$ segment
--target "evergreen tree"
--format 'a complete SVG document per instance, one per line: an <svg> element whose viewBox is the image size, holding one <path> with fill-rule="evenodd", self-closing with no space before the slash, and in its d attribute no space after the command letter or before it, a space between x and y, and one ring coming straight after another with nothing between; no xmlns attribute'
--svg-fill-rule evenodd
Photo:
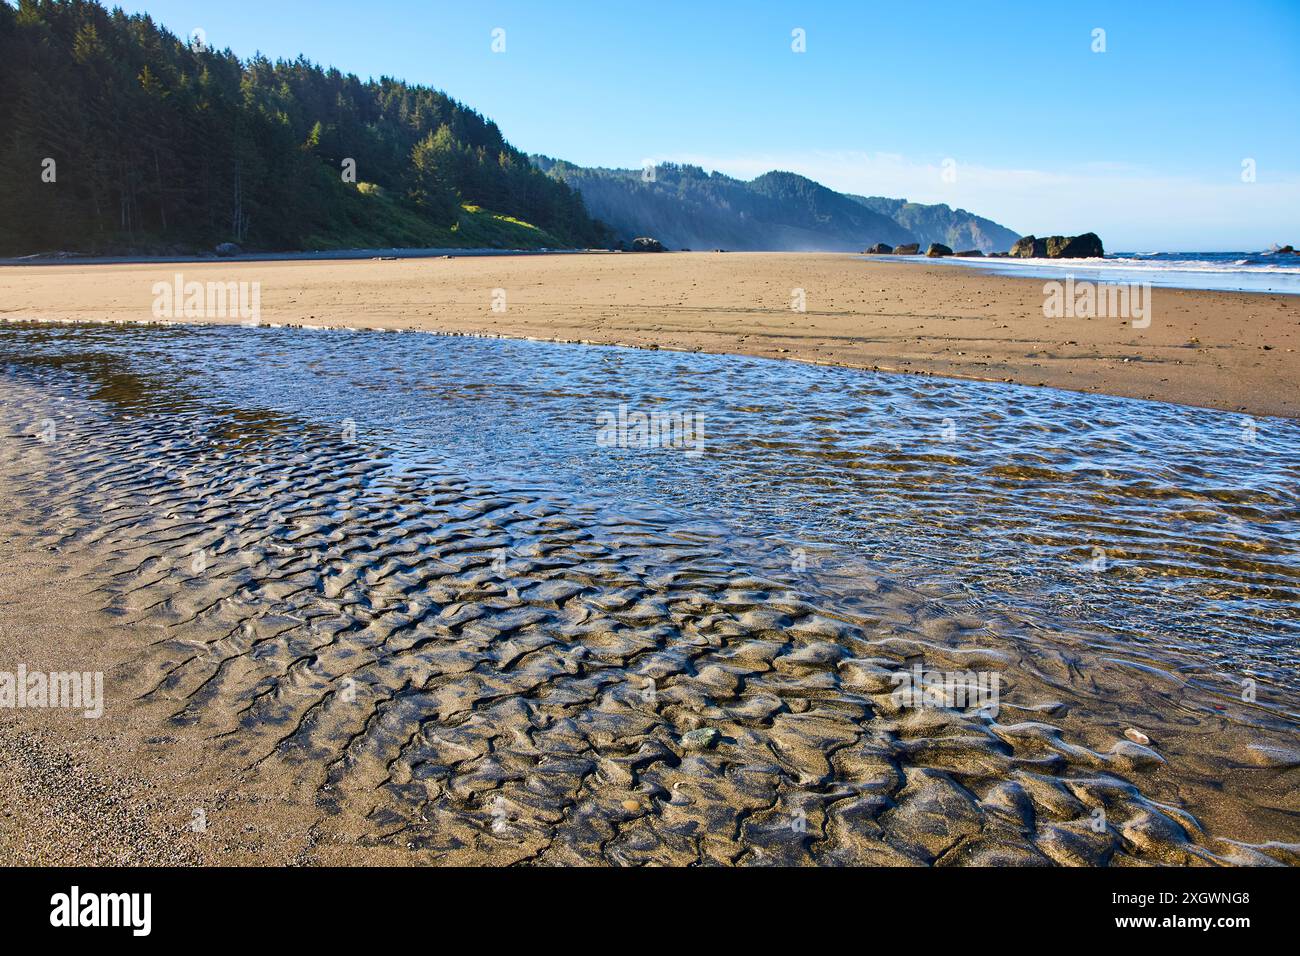
<svg viewBox="0 0 1300 956"><path fill-rule="evenodd" d="M606 241L606 229L590 218L574 190L536 169L480 114L435 90L384 77L367 81L299 58L273 61L260 55L243 62L232 53L192 46L155 24L150 17L107 10L95 0L0 0L0 160L7 182L0 194L0 253L23 253L55 249L166 251L207 247L227 239L267 249L293 249L354 228L362 220L376 242L420 241L419 222L442 231L458 222L462 202L530 222L563 244L588 245ZM343 161L354 162L358 183L343 181ZM385 217L376 218L373 194L386 196ZM46 159L54 161L54 181L42 179Z"/></svg>

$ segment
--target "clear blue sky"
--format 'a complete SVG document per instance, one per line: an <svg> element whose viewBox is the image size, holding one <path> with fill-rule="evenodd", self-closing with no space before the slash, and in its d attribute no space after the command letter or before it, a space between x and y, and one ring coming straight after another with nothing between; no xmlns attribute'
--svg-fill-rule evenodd
<svg viewBox="0 0 1300 956"><path fill-rule="evenodd" d="M430 0L222 0L125 0L125 10L146 12L180 36L200 26L213 46L278 58L298 55L366 77L385 74L440 88L496 120L514 145L588 165L638 166L647 160L682 159L747 177L774 167L802 172L835 188L964 206L1027 233L1098 231L1111 249L1248 249L1300 239L1300 0L1265 2L994 3L716 0L449 2ZM791 52L791 29L806 30L807 52ZM491 30L505 29L505 53L491 51ZM1105 29L1106 53L1092 52L1094 28ZM1245 159L1255 160L1255 182L1241 181ZM941 176L948 159L955 161L955 182Z"/></svg>

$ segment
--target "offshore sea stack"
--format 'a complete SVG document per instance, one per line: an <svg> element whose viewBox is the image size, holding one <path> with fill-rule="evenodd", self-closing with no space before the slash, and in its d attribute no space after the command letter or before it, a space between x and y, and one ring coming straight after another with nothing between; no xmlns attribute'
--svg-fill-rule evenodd
<svg viewBox="0 0 1300 956"><path fill-rule="evenodd" d="M1032 235L1021 238L1014 244L1010 252L1010 257L1029 258L1100 258L1105 256L1102 242L1096 234L1090 232L1075 236L1052 236L1041 239Z"/></svg>

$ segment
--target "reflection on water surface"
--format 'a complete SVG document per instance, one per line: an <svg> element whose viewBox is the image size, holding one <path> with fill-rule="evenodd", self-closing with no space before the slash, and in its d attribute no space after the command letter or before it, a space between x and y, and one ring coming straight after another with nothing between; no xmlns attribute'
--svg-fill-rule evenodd
<svg viewBox="0 0 1300 956"><path fill-rule="evenodd" d="M842 558L981 606L1008 605L1053 626L1077 627L1126 645L1141 644L1177 665L1295 685L1300 528L1300 427L1295 422L1046 389L889 375L757 359L430 335L226 328L10 326L0 329L0 360L26 378L66 382L89 396L139 412L227 410L220 437L231 440L292 418L336 433L383 445L397 469L427 461L487 480L539 484L591 499L630 501L718 521L742 534L817 549L813 570ZM706 452L697 458L667 449L596 447L597 419L625 402L631 409L702 413Z"/></svg>

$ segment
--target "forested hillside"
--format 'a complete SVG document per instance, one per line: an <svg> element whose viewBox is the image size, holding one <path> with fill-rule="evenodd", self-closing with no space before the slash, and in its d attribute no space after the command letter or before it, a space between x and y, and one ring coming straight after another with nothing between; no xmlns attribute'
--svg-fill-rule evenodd
<svg viewBox="0 0 1300 956"><path fill-rule="evenodd" d="M270 250L387 246L584 246L605 242L606 234L571 188L539 171L505 139L494 123L436 90L386 78L366 80L307 62L240 58L179 39L143 15L128 15L85 0L21 0L17 7L0 2L0 253L55 250L157 252L202 250L224 241Z"/></svg>
<svg viewBox="0 0 1300 956"><path fill-rule="evenodd" d="M993 221L959 208L954 209L945 204L925 204L911 203L903 199L892 199L881 197L864 197L846 194L852 199L883 215L888 215L913 234L923 244L935 242L947 245L955 250L978 249L984 252L1008 251L1018 238L1019 234Z"/></svg>
<svg viewBox="0 0 1300 956"><path fill-rule="evenodd" d="M869 198L840 193L798 174L772 171L747 182L691 165L661 163L649 171L582 167L536 154L532 159L538 167L580 191L591 213L610 226L618 240L626 241L637 235L653 236L673 248L804 251L859 251L875 243L944 243L956 249L1007 250L1019 235L989 220L943 205L922 205L900 200Z"/></svg>
<svg viewBox="0 0 1300 956"><path fill-rule="evenodd" d="M866 243L906 241L907 232L894 221L808 179L788 173L770 173L749 183L695 166L664 163L654 168L653 181L646 178L641 170L585 168L535 155L532 160L542 169L580 191L591 213L610 225L618 239L626 241L638 235L654 236L673 248L749 250L860 250Z"/></svg>

